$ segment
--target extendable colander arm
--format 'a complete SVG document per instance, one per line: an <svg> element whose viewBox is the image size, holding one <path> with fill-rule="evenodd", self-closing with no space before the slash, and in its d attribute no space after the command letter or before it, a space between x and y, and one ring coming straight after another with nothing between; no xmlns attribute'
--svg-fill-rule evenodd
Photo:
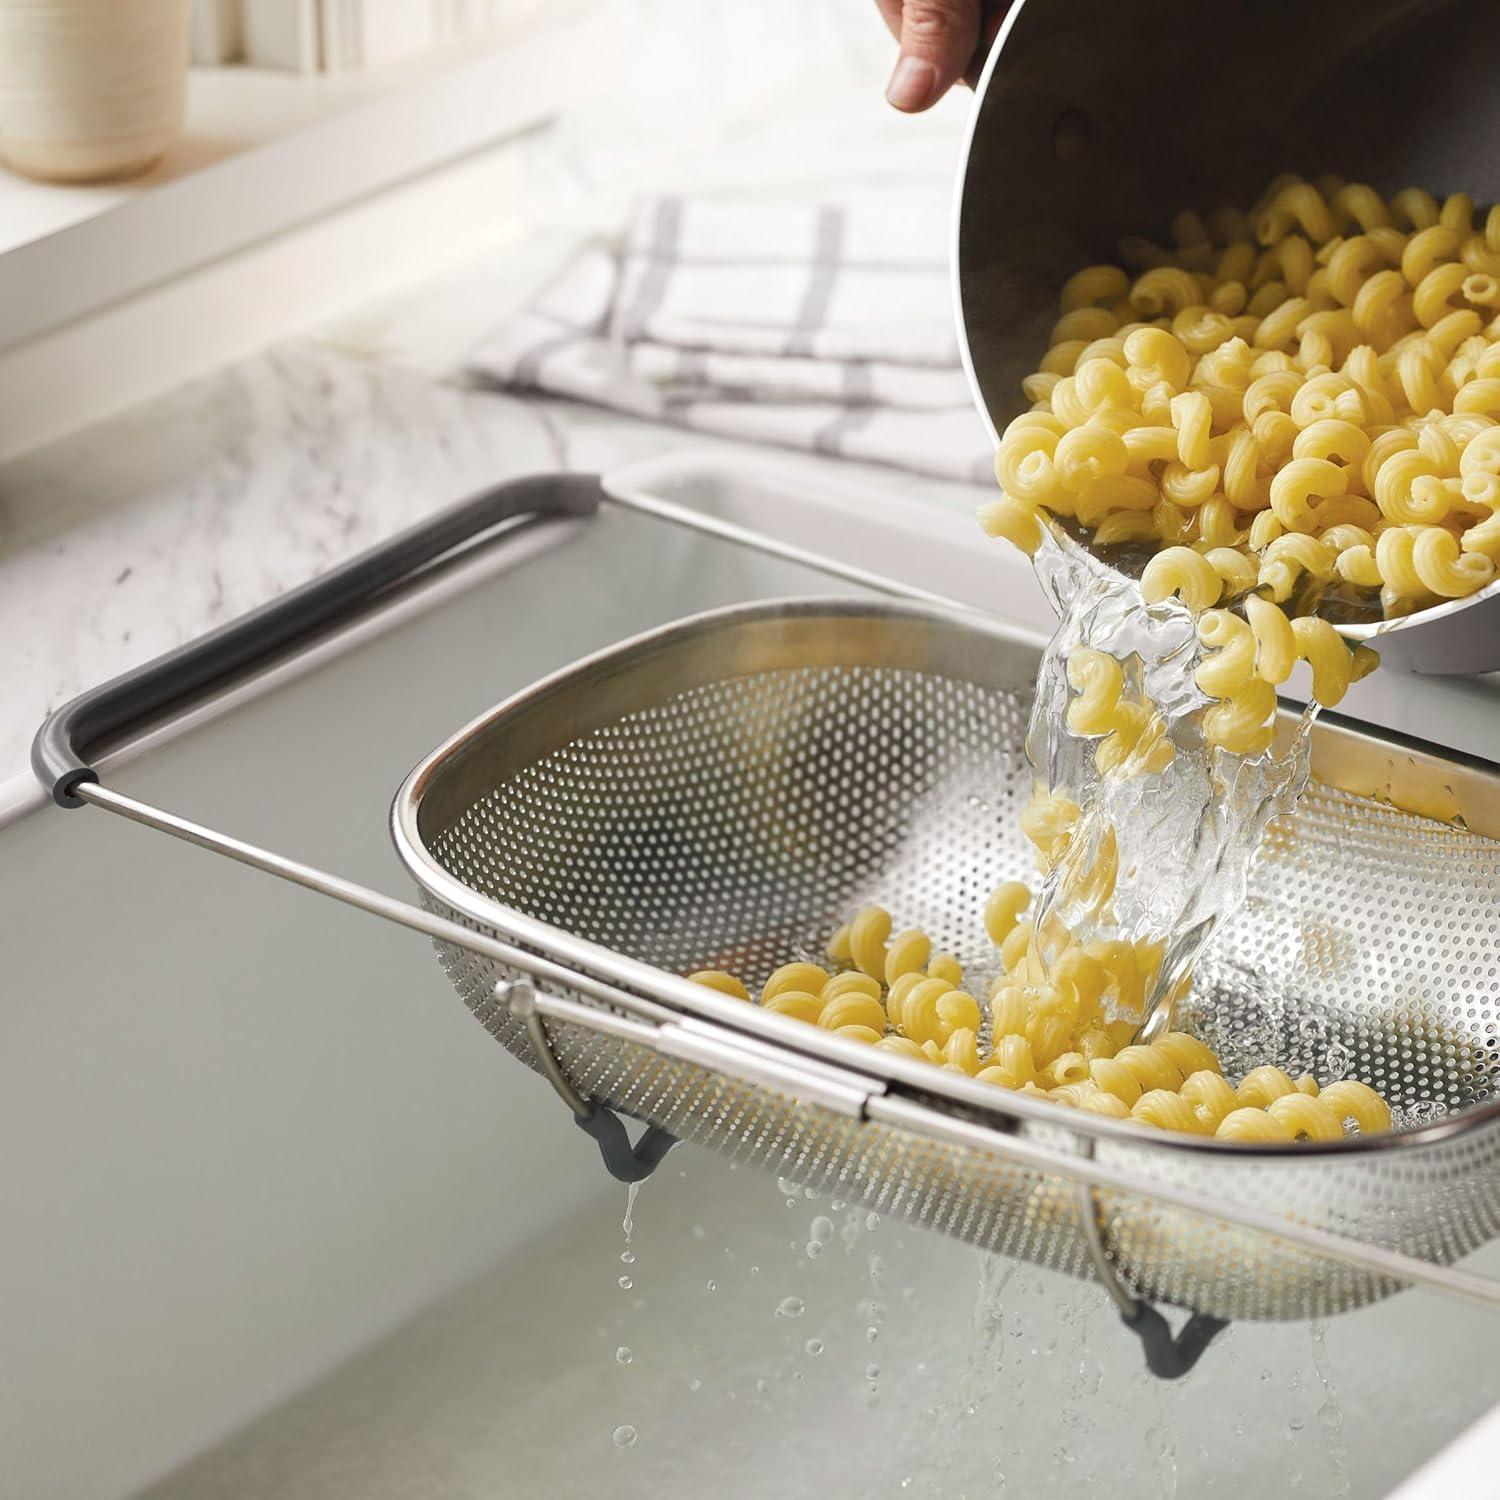
<svg viewBox="0 0 1500 1500"><path fill-rule="evenodd" d="M47 718L33 741L31 765L59 807L78 808L90 802L440 937L417 909L166 814L101 787L94 761L101 750L190 705L195 699L306 647L311 640L357 618L443 560L451 558L500 527L522 520L584 518L596 512L603 494L595 476L546 474L509 480L441 512L280 597L202 637L76 697ZM579 1097L574 1109L578 1125L596 1140L608 1171L623 1182L648 1176L676 1139L653 1125L633 1147L617 1114ZM514 964L530 956L502 944Z"/></svg>
<svg viewBox="0 0 1500 1500"><path fill-rule="evenodd" d="M596 476L546 474L509 480L433 516L293 590L211 632L71 700L45 720L32 744L32 769L61 807L82 807L78 785L99 780L92 761L103 748L190 704L195 698L305 647L312 639L363 614L398 587L415 581L433 564L453 556L502 525L526 519L582 518L595 513L603 496Z"/></svg>

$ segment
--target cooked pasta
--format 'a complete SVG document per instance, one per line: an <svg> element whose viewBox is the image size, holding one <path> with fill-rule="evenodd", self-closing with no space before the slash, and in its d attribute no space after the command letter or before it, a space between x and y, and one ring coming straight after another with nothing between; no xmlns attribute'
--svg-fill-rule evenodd
<svg viewBox="0 0 1500 1500"><path fill-rule="evenodd" d="M729 973L719 970L700 970L688 976L691 981L741 1000L749 1000L749 992L741 981Z"/></svg>
<svg viewBox="0 0 1500 1500"><path fill-rule="evenodd" d="M879 906L870 906L861 911L849 926L849 951L853 963L868 976L879 979L884 977L887 957L887 941L892 927L890 915Z"/></svg>
<svg viewBox="0 0 1500 1500"><path fill-rule="evenodd" d="M1270 1065L1253 1068L1236 1085L1226 1078L1215 1051L1187 1032L1168 1032L1144 1046L1133 1041L1134 1021L1108 1018L1111 1011L1139 1006L1144 980L1161 964L1158 944L1099 941L1087 949L1069 940L1065 928L1050 929L1042 975L1031 975L1029 941L1003 953L1029 925L1019 916L1032 900L1026 884L1012 880L994 890L985 906L986 933L1000 951L1006 973L995 983L988 1008L957 985L962 971L953 954L933 953L930 935L913 927L888 940L890 914L876 905L863 908L848 925L844 966L832 975L821 965L799 959L768 974L757 997L762 1008L906 1059L1141 1127L1252 1142L1340 1139L1348 1126L1366 1134L1390 1130L1391 1112L1376 1090L1356 1080L1317 1081ZM931 955L929 968L905 967L884 982L855 965L853 933L865 944L880 943L886 954ZM725 969L703 969L688 976L695 982L747 1001L751 990Z"/></svg>
<svg viewBox="0 0 1500 1500"><path fill-rule="evenodd" d="M1091 736L1108 734L1115 726L1123 682L1123 673L1120 663L1103 651L1080 646L1069 655L1066 668L1070 686L1080 695L1067 706L1066 720L1068 728L1076 734Z"/></svg>
<svg viewBox="0 0 1500 1500"><path fill-rule="evenodd" d="M991 941L997 948L1004 943L1016 926L1022 913L1030 905L1032 894L1028 887L1021 881L1007 881L996 887L987 900L984 910L984 926Z"/></svg>
<svg viewBox="0 0 1500 1500"><path fill-rule="evenodd" d="M783 992L803 992L820 995L830 979L829 972L816 964L796 962L780 967L769 976L762 990L762 1001L771 999Z"/></svg>
<svg viewBox="0 0 1500 1500"><path fill-rule="evenodd" d="M904 974L920 970L928 963L932 948L931 940L922 931L913 929L902 932L893 937L887 946L884 968L884 977L888 984Z"/></svg>
<svg viewBox="0 0 1500 1500"><path fill-rule="evenodd" d="M1386 200L1368 185L1284 174L1249 213L1179 214L1170 248L1134 241L1121 247L1127 266L1091 266L1066 282L1051 348L1030 391L1037 405L1002 433L995 467L1004 493L983 512L986 528L1035 552L1049 515L1065 516L1103 546L1157 544L1141 575L1142 596L1152 605L1176 599L1197 615L1221 605L1245 616L1255 632L1255 677L1277 686L1306 660L1316 701L1335 703L1372 662L1309 618L1320 592L1330 586L1377 596L1388 615L1471 595L1495 581L1500 559L1500 213L1475 231L1471 200L1457 193L1442 203L1415 187ZM1262 695L1239 671L1247 647L1233 630L1218 624L1198 686L1218 703L1204 710L1206 738L1232 753L1259 754L1267 747ZM1105 719L1131 705L1130 695L1108 702L1113 674L1093 664L1072 715L1077 733L1106 737ZM1128 762L1128 734L1097 747L1106 770Z"/></svg>

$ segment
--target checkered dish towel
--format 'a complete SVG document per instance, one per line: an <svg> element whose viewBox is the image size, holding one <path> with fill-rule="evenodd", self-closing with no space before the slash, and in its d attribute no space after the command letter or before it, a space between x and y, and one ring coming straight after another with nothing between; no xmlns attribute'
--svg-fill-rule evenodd
<svg viewBox="0 0 1500 1500"><path fill-rule="evenodd" d="M992 480L992 449L960 368L946 261L947 205L937 200L879 201L834 206L745 200L661 198L641 205L621 245L587 245L526 312L483 342L471 361L478 375L506 389L544 391L724 436L808 449L950 478Z"/></svg>

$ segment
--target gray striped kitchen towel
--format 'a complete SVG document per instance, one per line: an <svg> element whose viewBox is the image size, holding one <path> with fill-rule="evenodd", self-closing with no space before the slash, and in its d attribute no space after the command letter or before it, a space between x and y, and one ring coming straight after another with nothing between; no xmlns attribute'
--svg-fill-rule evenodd
<svg viewBox="0 0 1500 1500"><path fill-rule="evenodd" d="M946 260L948 205L937 199L836 204L671 197L643 202L620 242L588 244L523 314L483 341L472 360L477 375L505 389L544 391L716 434L839 455L951 478L991 480L992 450L960 367Z"/></svg>

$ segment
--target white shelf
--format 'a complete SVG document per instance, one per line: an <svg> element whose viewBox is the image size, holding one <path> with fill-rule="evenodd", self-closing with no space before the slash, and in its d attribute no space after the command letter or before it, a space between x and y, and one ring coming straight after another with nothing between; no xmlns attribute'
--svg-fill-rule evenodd
<svg viewBox="0 0 1500 1500"><path fill-rule="evenodd" d="M599 0L558 0L535 19L474 49L353 75L305 76L233 66L192 71L185 135L154 171L129 183L79 187L39 184L0 170L0 344L11 348L130 295L467 154L539 122L575 100L588 77L587 59L598 56L604 6Z"/></svg>
<svg viewBox="0 0 1500 1500"><path fill-rule="evenodd" d="M160 163L148 173L128 181L90 185L67 185L36 182L0 169L0 257L106 213L259 146L284 138L415 82L434 71L438 60L428 58L421 67L345 76L303 75L234 65L190 70L185 132Z"/></svg>

